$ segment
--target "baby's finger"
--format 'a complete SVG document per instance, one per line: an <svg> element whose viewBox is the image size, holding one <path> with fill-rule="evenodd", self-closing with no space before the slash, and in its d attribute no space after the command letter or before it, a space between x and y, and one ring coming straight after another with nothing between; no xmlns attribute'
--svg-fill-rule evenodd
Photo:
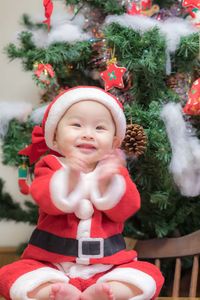
<svg viewBox="0 0 200 300"><path fill-rule="evenodd" d="M101 181L101 179L109 178L119 173L119 168L115 167L110 167L110 168L101 172L100 172L98 177Z"/></svg>

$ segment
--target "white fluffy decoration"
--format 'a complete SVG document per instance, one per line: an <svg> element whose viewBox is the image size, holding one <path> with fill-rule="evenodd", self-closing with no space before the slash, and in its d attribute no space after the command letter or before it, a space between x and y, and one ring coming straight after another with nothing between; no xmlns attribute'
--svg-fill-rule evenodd
<svg viewBox="0 0 200 300"><path fill-rule="evenodd" d="M182 110L179 104L172 103L168 103L162 108L161 116L165 124L169 140L171 145L172 151L172 157L169 168L173 175L174 180L176 184L179 188L182 195L187 196L194 197L200 195L200 142L191 129L190 131L189 131L183 118Z"/></svg>
<svg viewBox="0 0 200 300"><path fill-rule="evenodd" d="M126 27L129 27L139 32L143 33L154 28L154 27L158 27L160 31L165 37L167 42L167 46L170 52L174 52L177 48L180 42L181 37L189 35L197 31L197 29L192 25L190 21L185 20L181 18L169 18L164 21L159 21L145 16L139 15L135 15L133 16L128 14L124 14L119 16L112 15L107 17L104 24L109 24L114 22Z"/></svg>
<svg viewBox="0 0 200 300"><path fill-rule="evenodd" d="M68 23L64 24L63 24L55 28L52 28L51 32L49 33L48 40L48 44L52 44L54 42L64 42L66 41L70 43L70 42L87 40L88 39L91 37L89 34L85 33L76 25Z"/></svg>
<svg viewBox="0 0 200 300"><path fill-rule="evenodd" d="M73 14L59 12L59 13L55 14L54 12L51 18L51 29L48 33L46 30L40 29L31 31L33 35L33 41L36 46L40 48L46 48L51 44L55 42L68 42L70 43L78 41L88 40L91 36L90 34L86 33L83 32L82 28L84 24L84 16L81 14L77 15L73 20ZM40 22L43 20L39 20Z"/></svg>
<svg viewBox="0 0 200 300"><path fill-rule="evenodd" d="M24 102L8 102L0 101L0 138L4 138L7 132L9 123L12 119L16 119L21 122L25 122L26 121L28 116L31 112L32 110L32 106L30 103Z"/></svg>
<svg viewBox="0 0 200 300"><path fill-rule="evenodd" d="M159 22L160 26L160 31L165 35L167 43L167 46L170 52L175 52L177 49L179 45L180 41L181 38L192 34L198 31L197 30L193 25L192 25L190 21L185 20L181 18L170 18L162 22Z"/></svg>
<svg viewBox="0 0 200 300"><path fill-rule="evenodd" d="M37 124L41 124L42 120L43 120L44 114L46 110L47 106L48 108L49 103L47 104L42 106L37 108L38 109L33 110L33 112L31 114L30 118L33 122L33 123Z"/></svg>
<svg viewBox="0 0 200 300"><path fill-rule="evenodd" d="M53 14L51 18L51 25L52 27L56 27L67 22L69 22L73 24L77 25L77 26L82 28L83 27L85 22L85 18L83 14L79 12L75 17L73 13L69 13L69 12L65 10L65 7L63 12L63 10L56 11L54 8L53 13Z"/></svg>
<svg viewBox="0 0 200 300"><path fill-rule="evenodd" d="M135 15L133 16L128 14L124 14L119 16L111 15L106 18L105 23L106 24L114 23L118 23L122 26L131 28L136 31L143 33L154 28L154 27L158 27L161 33L165 37L167 46L166 51L166 73L169 75L171 71L170 53L174 53L178 47L181 39L181 37L187 36L194 33L199 31L190 23L190 21L179 18L169 18L164 21L159 21L149 17L141 15Z"/></svg>

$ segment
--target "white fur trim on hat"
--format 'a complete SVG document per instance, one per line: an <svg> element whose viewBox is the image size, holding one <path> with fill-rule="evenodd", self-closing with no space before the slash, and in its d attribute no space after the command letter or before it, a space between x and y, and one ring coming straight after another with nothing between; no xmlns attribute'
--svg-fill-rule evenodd
<svg viewBox="0 0 200 300"><path fill-rule="evenodd" d="M116 128L116 134L119 138L121 142L124 138L126 130L126 119L123 110L117 102L115 97L101 89L96 87L86 87L81 87L73 88L68 90L59 97L57 99L53 104L50 109L46 121L44 130L46 143L49 148L53 150L58 151L53 144L54 137L56 128L58 123L68 108L74 104L81 101L88 100L93 100L98 102L102 104L109 109L112 115L115 122Z"/></svg>

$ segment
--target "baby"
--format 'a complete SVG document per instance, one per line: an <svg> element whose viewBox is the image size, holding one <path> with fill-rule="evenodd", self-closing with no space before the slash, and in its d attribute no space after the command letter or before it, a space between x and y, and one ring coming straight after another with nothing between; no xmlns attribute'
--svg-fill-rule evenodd
<svg viewBox="0 0 200 300"><path fill-rule="evenodd" d="M87 87L83 86L67 90L56 98L48 107L44 116L42 127L36 126L33 131L32 138L33 143L20 153L29 156L32 162L49 150L50 154L43 156L35 166L35 176L30 189L31 195L39 207L39 216L38 223L20 260L4 267L0 271L0 292L6 299L19 300L35 299L40 300L126 300L130 299L141 300L152 299L158 296L163 283L163 277L159 270L152 264L137 261L137 253L133 250L127 251L122 234L124 222L140 208L140 196L125 167L124 158L119 148L125 135L126 127L126 121L121 104L114 96L97 87Z"/></svg>

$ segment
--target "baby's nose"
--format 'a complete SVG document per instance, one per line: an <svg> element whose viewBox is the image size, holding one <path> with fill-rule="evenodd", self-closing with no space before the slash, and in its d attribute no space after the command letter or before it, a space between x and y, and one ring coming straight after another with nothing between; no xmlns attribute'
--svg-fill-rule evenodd
<svg viewBox="0 0 200 300"><path fill-rule="evenodd" d="M91 139L90 140L94 138L93 135L92 129L88 128L84 130L83 134L83 138L87 139Z"/></svg>

